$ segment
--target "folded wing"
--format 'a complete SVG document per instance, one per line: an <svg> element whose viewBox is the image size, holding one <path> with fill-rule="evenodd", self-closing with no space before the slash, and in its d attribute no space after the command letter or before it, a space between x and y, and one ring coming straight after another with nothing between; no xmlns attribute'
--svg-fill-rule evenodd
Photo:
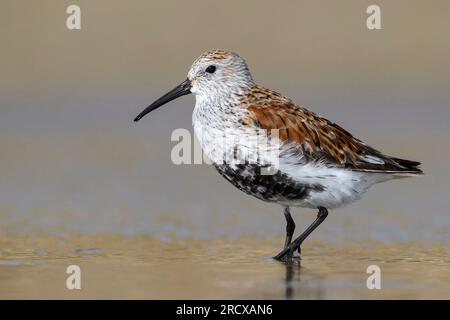
<svg viewBox="0 0 450 320"><path fill-rule="evenodd" d="M256 98L247 102L248 117L243 122L267 130L278 129L279 137L283 144L290 144L295 146L302 161L321 161L331 166L344 167L356 171L399 174L421 174L422 172L419 167L419 162L390 157L385 155L356 138L340 126L302 107L296 105L289 100L270 90L268 96L260 95Z"/></svg>

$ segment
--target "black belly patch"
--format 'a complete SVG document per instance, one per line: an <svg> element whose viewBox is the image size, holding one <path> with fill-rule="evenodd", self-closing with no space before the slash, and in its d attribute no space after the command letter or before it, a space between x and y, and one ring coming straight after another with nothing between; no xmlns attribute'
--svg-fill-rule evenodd
<svg viewBox="0 0 450 320"><path fill-rule="evenodd" d="M266 201L274 202L286 200L302 200L308 197L309 193L313 191L319 192L324 190L324 187L320 185L315 185L303 184L295 181L280 171L270 175L264 175L260 174L260 166L255 164L243 164L232 167L226 164L219 165L215 164L215 167L221 175L236 187L242 191L259 199Z"/></svg>

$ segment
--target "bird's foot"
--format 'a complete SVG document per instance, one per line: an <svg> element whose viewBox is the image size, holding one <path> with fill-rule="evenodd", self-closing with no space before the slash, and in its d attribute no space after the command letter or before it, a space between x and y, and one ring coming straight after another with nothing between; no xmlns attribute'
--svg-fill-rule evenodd
<svg viewBox="0 0 450 320"><path fill-rule="evenodd" d="M301 254L301 244L297 243L294 241L286 247L280 252L275 256L273 258L280 261L285 260L290 260L294 257L296 257L300 258ZM298 253L298 257L296 254L295 256L296 250Z"/></svg>

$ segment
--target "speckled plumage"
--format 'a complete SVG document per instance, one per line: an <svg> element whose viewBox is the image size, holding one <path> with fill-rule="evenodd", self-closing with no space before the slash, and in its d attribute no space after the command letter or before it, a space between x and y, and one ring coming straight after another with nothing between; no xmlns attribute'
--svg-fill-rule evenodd
<svg viewBox="0 0 450 320"><path fill-rule="evenodd" d="M196 104L193 114L193 125L204 151L212 160L220 174L241 190L262 200L280 203L284 205L314 208L321 207L333 208L356 201L372 184L400 177L421 173L417 162L388 157L364 143L339 126L300 106L275 91L265 88L254 83L245 61L236 54L223 51L212 51L201 55L194 63L188 76L192 83L192 91L196 96ZM230 162L223 163L222 153L233 153L229 150L249 149L242 137L248 137L253 130L264 129L269 136L272 129L278 129L280 144L279 172L273 176L260 176L257 165L242 165L243 159L238 166ZM210 79L202 77L202 69L211 64L217 65L217 71ZM223 134L238 137L223 147L217 143ZM291 191L292 187L302 191L297 193ZM243 171L248 173L242 178Z"/></svg>
<svg viewBox="0 0 450 320"><path fill-rule="evenodd" d="M277 255L277 259L292 255L293 251L300 248L301 243L328 215L326 208L335 208L358 200L373 184L397 178L423 174L419 167L421 163L387 156L358 139L336 124L295 103L277 92L260 86L255 83L245 61L235 53L219 50L204 53L194 61L188 74L188 79L178 88L159 99L140 114L136 120L163 104L181 95L192 93L197 97L192 119L194 130L203 150L220 174L240 190L261 200L278 203L284 207L284 212L288 224L285 249ZM289 206L319 208L317 220L299 237L291 243L294 224L289 211ZM271 174L261 174L262 169L272 168ZM267 146L267 150L261 150L260 145Z"/></svg>

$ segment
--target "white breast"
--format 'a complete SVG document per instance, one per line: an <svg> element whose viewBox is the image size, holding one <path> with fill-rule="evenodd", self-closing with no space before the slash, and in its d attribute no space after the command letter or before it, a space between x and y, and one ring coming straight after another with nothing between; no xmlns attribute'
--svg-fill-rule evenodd
<svg viewBox="0 0 450 320"><path fill-rule="evenodd" d="M205 155L215 164L223 164L224 161L229 164L238 163L243 163L248 160L256 162L259 155L258 151L260 147L267 144L267 139L266 132L257 128L246 128L240 124L238 120L242 117L243 110L227 105L216 106L211 105L211 101L204 101L198 98L193 114L192 121L195 134L200 144Z"/></svg>

